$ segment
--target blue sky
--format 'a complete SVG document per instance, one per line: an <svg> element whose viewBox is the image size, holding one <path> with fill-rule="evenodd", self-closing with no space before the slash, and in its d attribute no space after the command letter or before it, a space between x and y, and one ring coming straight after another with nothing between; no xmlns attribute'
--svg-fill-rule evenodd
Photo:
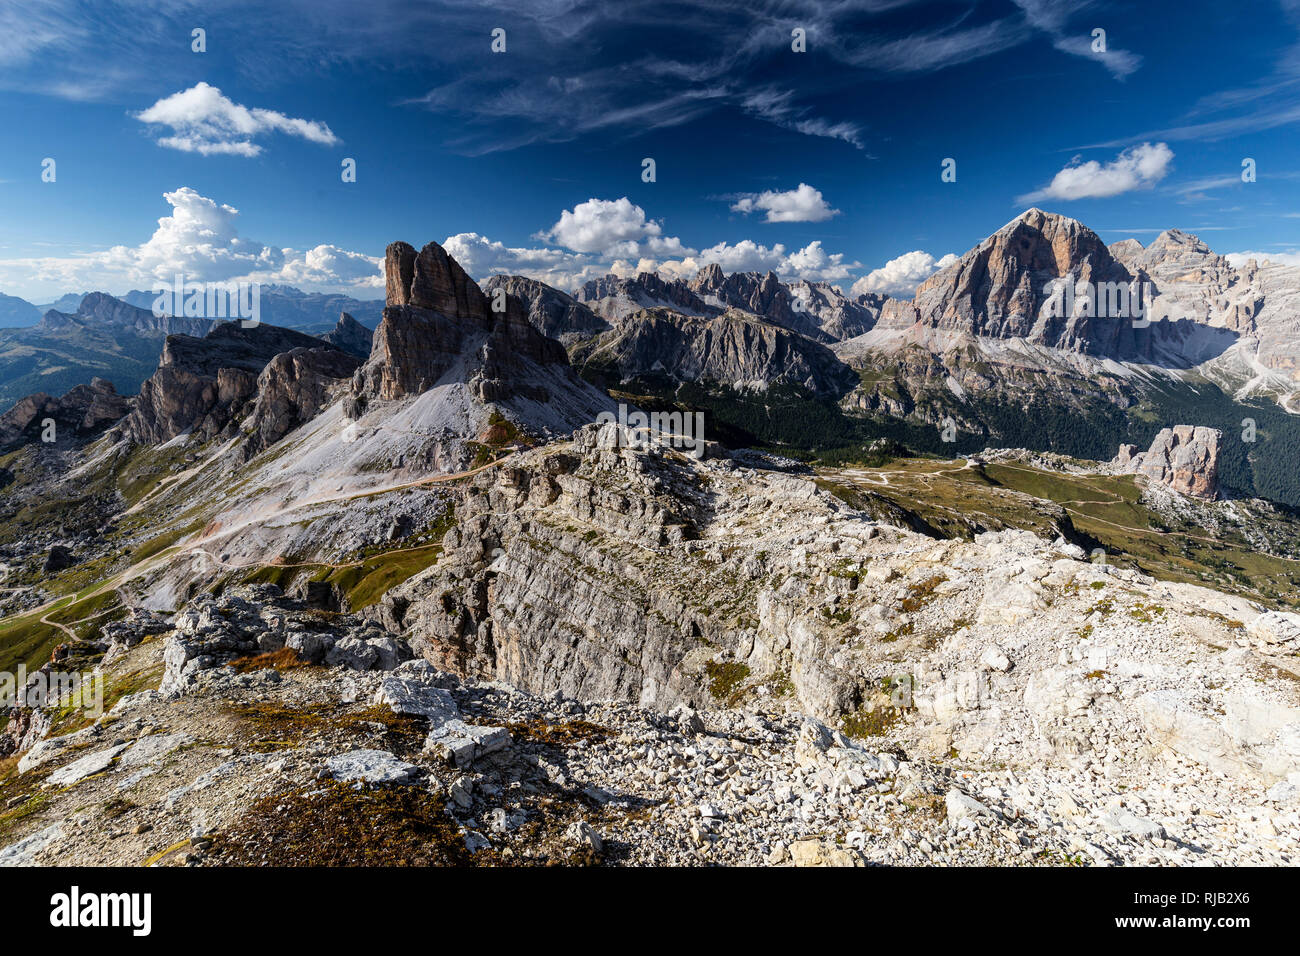
<svg viewBox="0 0 1300 956"><path fill-rule="evenodd" d="M947 254L963 252L1031 204L1077 217L1110 241L1131 236L1148 243L1164 227L1196 232L1218 251L1300 262L1300 0L1257 0L1226 17L1215 3L912 2L905 0L674 3L499 0L492 2L93 2L0 3L0 291L38 301L94 288L119 293L183 271L190 279L245 279L379 295L378 262L388 241L444 242L475 276L521 271L566 287L609 271L689 275L708 262L835 282L842 287L905 294ZM956 182L941 182L941 162L956 159ZM1242 160L1256 160L1257 181L1241 182ZM356 160L357 182L341 181L341 163ZM806 30L806 53L791 50L793 29ZM506 30L505 53L490 50L496 27ZM646 157L656 160L656 182L641 181ZM192 51L195 28L205 30L206 52ZM55 160L55 181L41 181L46 158ZM1105 30L1105 52L1093 50L1095 29Z"/></svg>

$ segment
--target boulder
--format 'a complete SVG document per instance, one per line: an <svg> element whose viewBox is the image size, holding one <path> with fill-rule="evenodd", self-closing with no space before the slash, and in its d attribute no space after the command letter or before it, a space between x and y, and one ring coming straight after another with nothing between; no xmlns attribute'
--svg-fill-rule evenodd
<svg viewBox="0 0 1300 956"><path fill-rule="evenodd" d="M788 849L795 867L837 867L841 868L862 867L866 865L863 856L858 851L828 843L815 839L796 840Z"/></svg>
<svg viewBox="0 0 1300 956"><path fill-rule="evenodd" d="M106 770L121 753L126 750L128 745L120 744L82 757L52 773L45 781L44 786L49 787L70 785L90 776Z"/></svg>
<svg viewBox="0 0 1300 956"><path fill-rule="evenodd" d="M511 741L511 736L507 728L469 724L459 719L451 719L431 727L424 745L424 751L443 755L458 767L467 767L477 759L507 748Z"/></svg>
<svg viewBox="0 0 1300 956"><path fill-rule="evenodd" d="M409 783L422 772L418 766L400 760L387 751L373 749L360 749L329 757L326 762L328 772L334 779L346 782L355 781L378 784L400 784Z"/></svg>

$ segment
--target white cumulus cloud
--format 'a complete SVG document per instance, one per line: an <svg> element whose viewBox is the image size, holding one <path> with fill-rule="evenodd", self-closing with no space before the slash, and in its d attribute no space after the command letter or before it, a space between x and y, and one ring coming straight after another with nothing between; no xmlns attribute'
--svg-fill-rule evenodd
<svg viewBox="0 0 1300 956"><path fill-rule="evenodd" d="M298 137L322 145L334 145L341 142L327 125L320 122L290 117L277 111L240 105L225 96L220 89L200 81L195 86L163 98L138 114L136 118L149 125L170 128L171 134L158 137L158 145L182 151L211 155L258 156L263 148L253 141L255 137L276 132Z"/></svg>
<svg viewBox="0 0 1300 956"><path fill-rule="evenodd" d="M459 233L447 238L443 245L446 251L473 277L481 281L495 274L520 275L539 280L559 289L570 291L586 281L606 275L611 270L593 256L547 247L510 247L499 241L494 241L477 233Z"/></svg>
<svg viewBox="0 0 1300 956"><path fill-rule="evenodd" d="M616 270L615 274L655 271L668 278L690 279L702 268L715 262L726 272L774 272L785 281L801 280L834 283L847 279L860 264L846 261L843 253L826 253L819 239L789 254L783 244L767 247L747 239L735 244L721 243L681 259L659 261L644 259L634 268L622 263L623 273Z"/></svg>
<svg viewBox="0 0 1300 956"><path fill-rule="evenodd" d="M828 204L820 191L805 183L800 183L796 189L784 191L768 191L744 196L731 206L732 211L748 214L755 211L765 211L765 221L770 223L785 222L820 222L828 220L840 212Z"/></svg>
<svg viewBox="0 0 1300 956"><path fill-rule="evenodd" d="M590 199L562 212L560 218L550 229L538 234L535 238L556 242L578 253L598 253L607 257L627 257L649 255L690 255L694 250L687 249L676 237L663 237L661 224L647 218L644 210L625 197L615 200Z"/></svg>
<svg viewBox="0 0 1300 956"><path fill-rule="evenodd" d="M189 281L248 281L292 284L312 290L365 290L383 287L382 259L325 243L304 251L267 245L238 235L238 209L204 196L189 186L162 194L172 213L159 218L153 234L138 246L118 245L104 251L65 256L0 260L0 289L18 289L28 297L53 297L68 292L95 290L123 293L131 289L149 289L155 281L170 282L178 272Z"/></svg>
<svg viewBox="0 0 1300 956"><path fill-rule="evenodd" d="M858 279L849 290L854 296L869 293L885 294L898 298L911 297L920 283L933 274L958 260L954 254L948 254L937 260L927 252L917 250L908 252L889 261L883 266Z"/></svg>
<svg viewBox="0 0 1300 956"><path fill-rule="evenodd" d="M1174 157L1173 151L1163 142L1146 143L1123 150L1113 161L1103 164L1095 160L1080 162L1078 156L1056 174L1048 186L1020 197L1019 203L1034 203L1044 199L1071 200L1112 197L1135 189L1148 188L1164 178Z"/></svg>
<svg viewBox="0 0 1300 956"><path fill-rule="evenodd" d="M171 215L160 218L154 234L143 244L135 248L116 246L110 252L136 273L162 278L182 270L195 280L213 281L222 280L284 265L281 251L238 236L236 224L238 210L230 205L220 204L189 187L162 194L173 208Z"/></svg>
<svg viewBox="0 0 1300 956"><path fill-rule="evenodd" d="M1271 252L1248 251L1228 253L1225 257L1234 268L1239 269L1245 265L1248 260L1255 259L1257 263L1271 262L1275 264L1290 266L1300 266L1300 249L1290 249Z"/></svg>

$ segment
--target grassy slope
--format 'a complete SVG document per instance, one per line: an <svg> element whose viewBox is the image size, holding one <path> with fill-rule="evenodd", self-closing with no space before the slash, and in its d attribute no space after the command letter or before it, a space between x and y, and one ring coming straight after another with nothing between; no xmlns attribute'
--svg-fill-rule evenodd
<svg viewBox="0 0 1300 956"><path fill-rule="evenodd" d="M122 521L105 536L109 545L107 552L55 574L44 573L37 562L11 571L5 585L36 584L52 598L49 606L0 619L0 671L13 671L21 662L31 671L48 660L55 647L69 639L68 634L52 622L61 623L82 638L92 636L101 625L127 613L110 581L123 569L170 546L192 528L149 528L151 518L147 509ZM157 486L158 482L171 473L186 452L181 449L137 449L129 458L105 463L74 484L62 485L59 497L25 493L32 487L49 479L36 448L26 447L0 458L0 466L10 468L17 478L0 492L0 502L14 510L0 521L0 541L22 536L40 527L57 526L98 497L113 496L128 507ZM157 530L160 534L149 536L148 530Z"/></svg>
<svg viewBox="0 0 1300 956"><path fill-rule="evenodd" d="M620 384L615 395L649 408L680 408L705 411L706 437L732 447L753 446L833 466L871 461L866 445L882 439L900 443L916 453L949 456L975 453L987 447L1019 447L1096 460L1109 460L1124 441L1146 449L1159 429L1176 424L1207 425L1223 431L1221 481L1236 492L1300 507L1300 416L1287 415L1272 401L1238 401L1208 381L1158 381L1144 384L1139 403L1125 411L1102 395L1079 392L1069 401L1041 387L1026 399L972 396L961 402L943 386L932 387L916 401L960 421L954 442L944 443L939 426L918 421L846 413L836 402L811 398L803 389L779 386L764 392L743 392L716 384L676 383L664 378L644 378ZM885 368L856 370L864 383L892 389L893 372ZM1243 441L1246 419L1255 422L1255 442Z"/></svg>
<svg viewBox="0 0 1300 956"><path fill-rule="evenodd" d="M1187 521L1171 521L1144 505L1133 476L1068 475L1014 463L990 463L983 469L956 470L951 462L920 459L895 462L878 469L826 470L824 480L869 491L910 510L946 532L953 527L949 514L990 516L988 527L1018 527L1044 534L1044 513L1032 500L1007 492L1020 492L1039 500L1058 503L1069 515L1075 529L1104 547L1108 562L1137 569L1161 579L1196 583L1243 595L1277 606L1300 607L1300 562L1260 552L1241 531L1225 523L1216 534ZM1269 536L1295 554L1300 538L1300 521L1284 514L1273 517ZM889 484L878 483L882 473Z"/></svg>

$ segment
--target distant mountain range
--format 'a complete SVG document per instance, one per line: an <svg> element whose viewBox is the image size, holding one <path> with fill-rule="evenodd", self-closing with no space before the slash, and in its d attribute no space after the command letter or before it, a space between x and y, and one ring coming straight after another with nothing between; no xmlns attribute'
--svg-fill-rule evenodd
<svg viewBox="0 0 1300 956"><path fill-rule="evenodd" d="M165 337L172 333L205 334L212 324L206 320L163 318L102 293L92 293L84 297L73 312L47 311L35 326L0 330L0 406L6 408L32 393L61 395L75 386L90 384L94 378L104 378L122 394L133 394L156 367Z"/></svg>
<svg viewBox="0 0 1300 956"><path fill-rule="evenodd" d="M22 327L34 325L40 318L42 310L23 299L0 293L0 328Z"/></svg>
<svg viewBox="0 0 1300 956"><path fill-rule="evenodd" d="M0 329L0 411L35 393L58 396L79 385L88 385L96 378L106 379L121 395L132 395L155 372L168 335L205 336L215 324L212 320L154 315L151 309L155 296L144 292L127 293L132 302L94 291L81 297L65 296L58 301L66 310L48 308L34 324ZM287 317L307 329L307 335L322 335L352 354L369 355L369 334L377 315L371 304L343 296L307 293L276 286L271 291L263 290L262 307L263 325L279 325L269 317ZM373 315L367 328L338 306L354 308L362 315ZM339 308L332 316L321 310ZM10 298L4 305L24 301Z"/></svg>
<svg viewBox="0 0 1300 956"><path fill-rule="evenodd" d="M325 332L333 328L341 312L348 312L371 329L377 324L384 305L383 299L361 300L347 295L331 293L308 293L286 285L268 285L261 288L261 318L263 322L314 334ZM0 329L36 326L44 314L52 310L64 313L75 313L84 299L92 292L69 293L52 302L38 305L21 298L0 293ZM113 298L139 308L151 311L158 295L150 291L133 290Z"/></svg>
<svg viewBox="0 0 1300 956"><path fill-rule="evenodd" d="M1105 460L1124 442L1146 447L1160 428L1188 420L1224 432L1224 481L1230 488L1300 503L1300 479L1289 466L1300 447L1300 269L1251 261L1237 269L1195 236L1170 229L1145 247L1131 239L1108 246L1086 226L1070 218L1031 208L922 284L911 301L874 295L850 297L823 283L783 283L772 273L725 274L713 264L688 281L648 274L590 281L573 295L566 329L554 311L530 307L530 317L551 316L548 332L566 340L575 365L590 379L627 394L706 409L718 437L828 458L853 458L871 440L889 438L918 450L949 454L1009 445ZM539 285L516 285L513 290L526 300Z"/></svg>
<svg viewBox="0 0 1300 956"><path fill-rule="evenodd" d="M706 411L714 436L734 445L754 445L821 460L848 460L881 438L935 454L972 453L989 446L1013 446L1109 461L1123 442L1146 448L1160 428L1186 422L1223 431L1222 477L1225 487L1300 504L1300 477L1287 467L1300 446L1300 269L1251 261L1236 268L1195 236L1171 229L1146 246L1129 239L1109 246L1077 220L1031 208L920 285L911 301L878 295L849 296L828 283L784 282L772 272L726 274L714 263L687 280L650 273L589 281L572 295L523 276L494 276L475 294L505 292L515 321L523 321L563 351L586 382L640 402ZM0 404L7 406L35 390L54 395L99 375L129 396L154 372L167 334L204 335L194 320L153 318L153 294L138 290L118 300L95 293L68 310L51 310L29 328L0 330ZM272 285L262 289L262 323L317 335L363 361L377 349L418 350L401 363L401 381L375 383L379 397L398 387L405 395L424 381L413 369L448 348L450 331L412 328L370 337L384 304ZM449 256L439 275L462 275ZM4 300L11 314L22 314L21 300ZM523 375L512 386L530 392ZM537 383L537 395L556 389Z"/></svg>
<svg viewBox="0 0 1300 956"><path fill-rule="evenodd" d="M347 295L332 293L308 293L289 286L277 285L261 286L261 322L268 324L303 331L314 335L324 333L333 328L342 312L348 312L369 328L377 326L384 304L383 300L360 300ZM129 292L120 298L124 301L142 308L151 309L158 296L153 293L139 290Z"/></svg>

